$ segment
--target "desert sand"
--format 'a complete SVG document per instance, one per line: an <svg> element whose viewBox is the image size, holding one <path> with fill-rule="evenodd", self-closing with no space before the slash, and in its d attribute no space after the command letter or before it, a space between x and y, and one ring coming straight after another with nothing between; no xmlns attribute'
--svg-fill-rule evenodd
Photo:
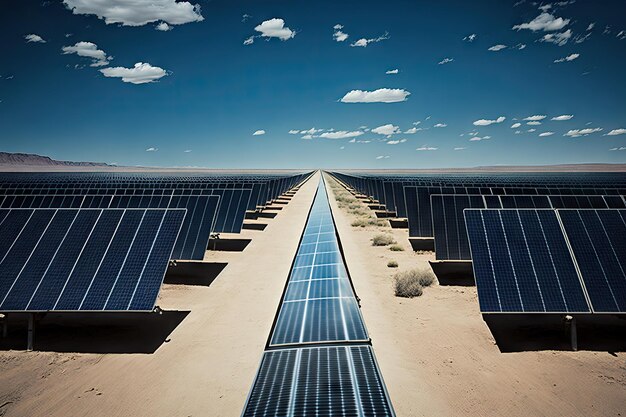
<svg viewBox="0 0 626 417"><path fill-rule="evenodd" d="M208 251L204 260L218 270L209 285L164 285L158 304L166 311L150 320L136 319L122 329L104 325L87 327L74 326L40 328L34 351L0 350L0 416L240 416L261 357L320 176L317 172L274 217L245 222L268 225L264 231L245 229L242 234L223 238L252 239L243 252ZM354 216L338 206L329 187L330 200L349 269L383 377L397 416L618 416L626 413L626 365L623 348L610 339L606 344L582 343L578 352L567 351L567 346L512 344L506 349L502 348L479 313L475 286L434 286L425 289L423 296L412 299L396 298L393 292L393 269L387 268L387 260L397 260L400 270L426 265L432 253L414 253L410 248L407 230L375 227L357 228L350 226ZM382 230L392 234L405 251L392 253L387 247L372 247L370 239ZM24 327L12 330L11 337L24 338ZM616 330L623 335L625 326L620 323Z"/></svg>

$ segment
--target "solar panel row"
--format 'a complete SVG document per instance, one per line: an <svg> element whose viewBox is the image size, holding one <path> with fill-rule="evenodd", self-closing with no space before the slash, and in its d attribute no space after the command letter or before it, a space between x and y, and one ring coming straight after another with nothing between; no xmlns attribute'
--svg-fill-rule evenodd
<svg viewBox="0 0 626 417"><path fill-rule="evenodd" d="M614 209L543 209L466 209L465 215L481 312L486 313L516 312L533 313L626 313L626 210Z"/></svg>
<svg viewBox="0 0 626 417"><path fill-rule="evenodd" d="M341 253L324 184L321 180L311 209L269 342L243 412L243 416L390 416L394 414L374 357L351 283ZM306 344L324 344L313 347Z"/></svg>
<svg viewBox="0 0 626 417"><path fill-rule="evenodd" d="M23 311L148 311L153 309L172 251L185 216L186 209L0 209L0 312Z"/></svg>

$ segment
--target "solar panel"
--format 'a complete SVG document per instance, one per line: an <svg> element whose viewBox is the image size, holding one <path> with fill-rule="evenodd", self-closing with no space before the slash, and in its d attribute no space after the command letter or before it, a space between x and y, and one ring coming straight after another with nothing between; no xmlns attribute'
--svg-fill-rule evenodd
<svg viewBox="0 0 626 417"><path fill-rule="evenodd" d="M0 311L148 311L153 309L174 245L185 215L185 209L0 209Z"/></svg>
<svg viewBox="0 0 626 417"><path fill-rule="evenodd" d="M206 249L215 224L220 197L219 195L182 195L178 192L167 192L169 193L132 195L104 195L98 196L88 195L84 196L70 195L6 195L1 204L1 208L154 208L179 208L188 210L172 255L172 259L183 260L203 260ZM232 213L238 215L238 211Z"/></svg>
<svg viewBox="0 0 626 417"><path fill-rule="evenodd" d="M371 347L364 345L355 346L323 347L284 349L265 352L253 386L246 403L243 416L394 416L385 387L380 375Z"/></svg>
<svg viewBox="0 0 626 417"><path fill-rule="evenodd" d="M569 241L583 281L588 293L593 312L606 313L626 313L626 210L558 210L566 235Z"/></svg>
<svg viewBox="0 0 626 417"><path fill-rule="evenodd" d="M359 308L341 255L333 221L324 185L320 183L291 272L285 294L271 338L270 346L315 342L367 340L368 336L360 314Z"/></svg>
<svg viewBox="0 0 626 417"><path fill-rule="evenodd" d="M486 313L589 313L590 309L576 267L560 225L556 212L551 210L468 209L464 212L472 256L474 273L481 312Z"/></svg>

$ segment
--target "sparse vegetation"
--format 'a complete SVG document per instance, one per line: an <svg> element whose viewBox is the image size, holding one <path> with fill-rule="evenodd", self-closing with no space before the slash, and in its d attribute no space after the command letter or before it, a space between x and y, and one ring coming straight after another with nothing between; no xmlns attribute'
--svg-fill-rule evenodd
<svg viewBox="0 0 626 417"><path fill-rule="evenodd" d="M397 244L394 244L389 247L389 249L392 251L404 251L404 248L401 246Z"/></svg>
<svg viewBox="0 0 626 417"><path fill-rule="evenodd" d="M386 234L376 234L372 239L372 245L375 246L385 246L390 245L396 243L392 235Z"/></svg>
<svg viewBox="0 0 626 417"><path fill-rule="evenodd" d="M398 262L394 260L390 260L392 261L388 261L387 266L387 267L392 268L397 268L398 266Z"/></svg>
<svg viewBox="0 0 626 417"><path fill-rule="evenodd" d="M411 298L421 296L423 292L423 288L432 285L434 281L434 275L429 269L425 268L414 269L397 273L394 277L395 285L395 295L399 297Z"/></svg>

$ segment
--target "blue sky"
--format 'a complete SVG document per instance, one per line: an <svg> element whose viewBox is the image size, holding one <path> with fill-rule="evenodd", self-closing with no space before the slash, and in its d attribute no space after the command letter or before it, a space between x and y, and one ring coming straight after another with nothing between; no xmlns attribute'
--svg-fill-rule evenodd
<svg viewBox="0 0 626 417"><path fill-rule="evenodd" d="M558 2L472 1L315 1L223 1L175 2L171 0L111 0L106 7L87 0L25 1L0 3L0 101L0 151L37 153L58 159L99 161L123 165L190 166L217 168L416 168L600 162L626 163L626 19L626 5L623 1L583 0Z"/></svg>

